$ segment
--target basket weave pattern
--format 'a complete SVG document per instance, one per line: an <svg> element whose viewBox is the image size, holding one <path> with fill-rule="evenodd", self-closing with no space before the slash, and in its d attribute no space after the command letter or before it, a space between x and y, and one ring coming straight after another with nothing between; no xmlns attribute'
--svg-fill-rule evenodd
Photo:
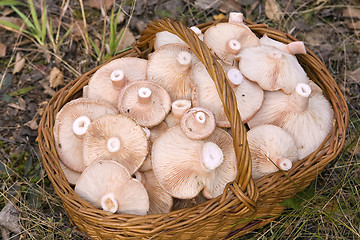
<svg viewBox="0 0 360 240"><path fill-rule="evenodd" d="M81 97L82 89L88 82L92 75L100 66L80 76L61 89L50 101L44 113L39 125L38 143L44 166L57 194L61 199L72 223L93 239L231 239L245 234L268 223L281 214L283 207L279 204L283 199L291 197L306 187L329 162L336 157L343 145L348 116L348 111L346 103L335 81L319 58L307 48L307 55L297 57L310 78L320 86L334 109L334 118L332 131L320 147L311 155L295 163L290 171L286 172L286 176L280 172L266 176L254 182L251 177L251 159L246 137L246 130L241 121L237 108L234 93L226 82L225 75L220 65L212 55L208 48L198 38L193 32L181 24L170 19L163 19L149 24L133 48L113 58L130 57L139 57L146 58L153 48L153 40L157 32L168 31L177 35L189 45L191 49L204 64L215 83L231 126L236 155L238 160L238 171L235 181L227 185L223 194L216 198L194 207L173 211L167 214L139 216L124 214L110 214L94 207L77 195L67 181L65 176L60 167L54 143L53 129L55 117L64 104L76 98ZM271 38L286 43L297 40L292 36L270 28L265 25L246 22L253 32L261 36L265 33ZM217 22L210 22L198 26L203 31Z"/></svg>

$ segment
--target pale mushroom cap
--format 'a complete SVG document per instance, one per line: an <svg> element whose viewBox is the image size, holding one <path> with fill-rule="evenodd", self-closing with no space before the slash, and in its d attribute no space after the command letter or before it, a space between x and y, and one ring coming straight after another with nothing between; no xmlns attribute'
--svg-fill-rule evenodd
<svg viewBox="0 0 360 240"><path fill-rule="evenodd" d="M191 51L188 47L178 44L170 44L162 47L153 52L149 59L147 70L147 79L158 84L162 87L168 92L170 96L172 101L180 99L186 99L190 101L193 89L193 83L190 77L190 71L193 65L199 61L196 57ZM188 52L191 56L191 64L187 67L181 67L177 59L180 52Z"/></svg>
<svg viewBox="0 0 360 240"><path fill-rule="evenodd" d="M108 103L86 98L78 98L80 99L73 100L65 104L59 112L57 113L54 126L54 137L56 150L61 161L70 169L77 172L82 172L86 167L83 158L83 137L78 137L73 131L73 122L80 117L85 116L93 121L104 115L111 114L117 114L118 110Z"/></svg>
<svg viewBox="0 0 360 240"><path fill-rule="evenodd" d="M183 115L191 106L191 101L184 99L180 99L175 101L174 101L171 106L171 111L167 117L165 118L165 122L168 127L172 127L180 123L180 120Z"/></svg>
<svg viewBox="0 0 360 240"><path fill-rule="evenodd" d="M133 57L125 57L118 59L114 60L106 64L97 70L94 74L89 81L88 88L88 97L93 99L97 99L105 101L117 106L120 90L115 89L111 80L111 76L114 71L123 71L125 78L126 82L142 81L146 80L146 74L147 60Z"/></svg>
<svg viewBox="0 0 360 240"><path fill-rule="evenodd" d="M195 197L205 186L210 190L212 197L216 197L222 193L226 184L235 179L236 173L236 159L232 139L228 133L218 127L211 136L203 140L192 140L186 137L182 132L179 126L175 126L159 137L154 143L152 149L152 162L154 173L160 184L168 193L174 197L182 199L187 199ZM207 142L211 142L217 145L222 151L224 157L222 163L219 167L212 171L205 169L200 159L202 146Z"/></svg>
<svg viewBox="0 0 360 240"><path fill-rule="evenodd" d="M308 98L305 111L297 109L295 104L291 102L291 95L287 95L281 91L271 92L265 92L265 97L263 105L258 112L248 123L250 128L263 124L273 124L279 126L288 132L293 136L298 149L298 154L300 159L305 157L316 149L330 132L332 127L333 111L329 101L321 94L320 94L318 86L312 83L310 85L312 92Z"/></svg>
<svg viewBox="0 0 360 240"><path fill-rule="evenodd" d="M157 32L154 41L154 49L156 50L165 45L170 44L181 44L185 46L187 46L187 44L176 35L171 33L167 31Z"/></svg>
<svg viewBox="0 0 360 240"><path fill-rule="evenodd" d="M148 142L142 128L131 119L122 115L106 115L92 122L89 127L84 139L84 162L88 167L94 160L103 159L114 160L122 165L132 174L139 168L146 158L148 151ZM109 152L109 141L112 146ZM116 139L115 142L111 140Z"/></svg>
<svg viewBox="0 0 360 240"><path fill-rule="evenodd" d="M203 139L209 137L215 130L216 125L215 122L215 118L212 112L211 113L208 109L201 107L196 107L188 110L187 111L182 117L180 122L180 126L182 130L186 136L192 139L197 140Z"/></svg>
<svg viewBox="0 0 360 240"><path fill-rule="evenodd" d="M128 171L121 165L116 162L108 160L103 160L95 162L85 169L78 180L75 187L75 191L78 195L98 208L107 208L109 209L104 209L112 212L128 214L143 215L147 214L149 207L149 198L145 188L138 180L132 178Z"/></svg>
<svg viewBox="0 0 360 240"><path fill-rule="evenodd" d="M230 124L225 114L222 102L219 96L214 82L208 73L204 65L200 62L195 65L191 73L193 81L196 85L197 95L197 102L196 106L203 107L210 110L214 114L217 125L221 127L230 127Z"/></svg>
<svg viewBox="0 0 360 240"><path fill-rule="evenodd" d="M256 82L265 90L271 91L282 90L288 94L292 93L298 83L308 83L308 78L306 73L297 60L295 56L286 53L274 47L268 46L261 46L242 50L238 56L240 57L239 64L239 68L242 74L250 80Z"/></svg>
<svg viewBox="0 0 360 240"><path fill-rule="evenodd" d="M169 213L173 204L173 200L172 196L167 193L161 186L155 176L152 170L149 171L143 172L141 173L144 175L145 181L144 186L148 192L150 205L148 214L156 214Z"/></svg>
<svg viewBox="0 0 360 240"><path fill-rule="evenodd" d="M295 41L288 44L285 44L276 40L269 38L265 33L261 39L260 37L260 44L266 46L270 46L275 47L282 51L286 52L293 55L296 54L306 54L306 49L304 43L304 42L299 41Z"/></svg>
<svg viewBox="0 0 360 240"><path fill-rule="evenodd" d="M151 128L150 131L150 142L153 142L164 133L168 130L169 127L163 122L162 122L156 126Z"/></svg>
<svg viewBox="0 0 360 240"><path fill-rule="evenodd" d="M62 169L64 173L66 178L71 185L75 185L77 181L81 174L80 172L77 172L70 169L60 161L59 161L61 169Z"/></svg>
<svg viewBox="0 0 360 240"><path fill-rule="evenodd" d="M273 173L279 171L279 168L285 171L290 170L292 163L298 160L297 149L293 137L288 133L284 130L279 127L272 125L266 125L260 125L252 129L247 132L247 137L250 151L252 158L252 175L254 179L257 179L268 174Z"/></svg>
<svg viewBox="0 0 360 240"><path fill-rule="evenodd" d="M236 56L238 52L231 52L227 51L227 45L229 41L234 40L238 41L241 46L241 50L250 47L254 47L259 45L259 40L254 33L243 24L237 25L239 24L223 23L219 23L211 27L205 31L204 36L204 41L207 46L223 61L228 64L233 65Z"/></svg>
<svg viewBox="0 0 360 240"><path fill-rule="evenodd" d="M132 118L140 125L146 127L152 127L157 125L161 123L165 118L169 112L171 108L171 102L170 97L166 90L157 84L147 81L138 81L127 85L119 96L118 106L120 113ZM143 103L139 101L139 96L144 98L148 98L148 102Z"/></svg>

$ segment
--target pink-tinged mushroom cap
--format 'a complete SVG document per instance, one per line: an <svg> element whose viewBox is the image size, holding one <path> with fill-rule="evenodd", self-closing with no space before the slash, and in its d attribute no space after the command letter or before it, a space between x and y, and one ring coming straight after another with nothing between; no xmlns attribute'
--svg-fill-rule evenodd
<svg viewBox="0 0 360 240"><path fill-rule="evenodd" d="M300 159L315 151L329 133L332 127L333 111L329 102L321 93L318 86L312 82L309 84L298 84L295 92L290 95L287 95L281 91L273 92L265 92L265 97L263 105L258 112L248 123L250 128L263 124L273 124L281 127L293 136L298 150L298 154Z"/></svg>
<svg viewBox="0 0 360 240"><path fill-rule="evenodd" d="M173 102L171 106L171 111L167 117L165 118L165 122L168 127L172 127L178 124L180 124L181 117L184 115L187 110L191 108L191 101L185 99L181 99Z"/></svg>
<svg viewBox="0 0 360 240"><path fill-rule="evenodd" d="M145 81L137 81L126 86L123 90L119 97L118 107L120 112L121 113L133 119L140 125L146 127L152 127L157 125L163 121L169 112L171 107L171 102L170 97L166 90L157 84L153 82Z"/></svg>
<svg viewBox="0 0 360 240"><path fill-rule="evenodd" d="M182 117L180 122L180 126L182 130L185 134L188 137L192 139L197 140L203 139L209 137L215 130L216 125L215 123L215 119L213 113L208 110L208 109L200 107L196 107L188 110Z"/></svg>
<svg viewBox="0 0 360 240"><path fill-rule="evenodd" d="M157 180L152 170L148 170L150 171L140 172L136 172L135 176L144 186L147 191L149 198L149 202L150 204L148 214L156 214L169 213L173 204L173 200L172 196L167 193L161 186Z"/></svg>
<svg viewBox="0 0 360 240"><path fill-rule="evenodd" d="M187 44L176 35L171 33L167 31L157 32L154 41L154 49L156 50L165 45L170 44L181 44L185 46L187 46Z"/></svg>
<svg viewBox="0 0 360 240"><path fill-rule="evenodd" d="M148 142L142 128L131 119L122 115L106 115L92 122L89 126L84 139L84 163L88 166L97 159L104 159L113 160L120 163L122 165L132 174L139 168L146 158L148 151Z"/></svg>
<svg viewBox="0 0 360 240"><path fill-rule="evenodd" d="M194 66L191 73L192 78L195 84L197 95L196 93L197 102L196 107L200 106L210 110L214 114L217 126L222 127L230 127L230 124L225 114L222 102L219 96L214 82L208 73L204 65L200 62Z"/></svg>
<svg viewBox="0 0 360 240"><path fill-rule="evenodd" d="M209 137L203 140L193 140L188 138L182 131L179 126L171 128L157 139L154 143L152 149L152 163L154 173L160 184L168 193L174 197L182 199L189 199L195 197L203 188L207 188L207 197L217 197L224 191L225 185L229 182L234 180L236 175L236 159L231 136L225 131L219 128Z"/></svg>
<svg viewBox="0 0 360 240"><path fill-rule="evenodd" d="M93 99L97 99L101 100L106 101L116 106L118 102L118 98L121 90L127 83L137 81L142 81L146 80L146 74L147 60L133 57L125 57L118 59L114 60L106 64L97 70L94 74L89 81L88 88L88 97Z"/></svg>
<svg viewBox="0 0 360 240"><path fill-rule="evenodd" d="M306 49L303 41L295 41L288 44L285 44L283 43L270 38L265 34L264 35L261 39L260 37L260 45L276 47L277 48L280 50L293 55L298 54L306 54Z"/></svg>
<svg viewBox="0 0 360 240"><path fill-rule="evenodd" d="M239 69L243 75L247 77L250 80L256 82L265 90L271 91L282 90L288 94L292 93L298 83L308 83L308 78L306 73L297 60L295 56L286 53L274 47L261 45L263 46L248 48L241 51L239 55Z"/></svg>
<svg viewBox="0 0 360 240"><path fill-rule="evenodd" d="M260 125L254 128L247 132L247 137L250 151L252 159L252 175L254 179L257 179L268 174L276 172L280 169L284 171L288 171L292 167L292 163L298 160L297 149L293 137L288 133L284 130L279 127L272 125L266 125Z"/></svg>
<svg viewBox="0 0 360 240"><path fill-rule="evenodd" d="M62 169L64 173L67 180L68 180L69 184L74 185L75 185L77 181L81 174L81 172L77 172L70 169L60 161L59 161L61 169Z"/></svg>
<svg viewBox="0 0 360 240"><path fill-rule="evenodd" d="M158 84L166 90L169 94L172 102L180 99L185 99L190 100L192 95L193 87L193 83L190 76L191 69L193 65L199 61L189 48L180 44L169 44L160 48L153 52L149 59L147 69L147 79Z"/></svg>
<svg viewBox="0 0 360 240"><path fill-rule="evenodd" d="M149 198L145 188L138 180L132 178L128 171L121 165L116 162L108 160L101 160L95 162L84 170L76 184L75 191L79 196L92 204L96 207L113 213L119 213L141 215L146 215L149 209Z"/></svg>
<svg viewBox="0 0 360 240"><path fill-rule="evenodd" d="M204 43L223 61L228 64L233 65L235 60L235 56L243 49L250 47L254 47L259 45L259 40L253 32L243 24L219 23L207 29L204 34Z"/></svg>
<svg viewBox="0 0 360 240"><path fill-rule="evenodd" d="M78 98L80 99L73 100L65 104L59 112L57 113L54 126L54 137L56 150L60 159L66 167L76 172L82 172L86 167L83 157L83 142L84 136L91 122L104 115L111 114L117 114L118 110L110 104L105 102L86 98Z"/></svg>

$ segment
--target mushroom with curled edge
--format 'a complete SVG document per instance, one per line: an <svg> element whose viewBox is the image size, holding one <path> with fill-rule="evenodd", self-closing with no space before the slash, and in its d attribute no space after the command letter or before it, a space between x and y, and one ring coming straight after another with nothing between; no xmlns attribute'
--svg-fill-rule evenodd
<svg viewBox="0 0 360 240"><path fill-rule="evenodd" d="M298 54L306 54L306 49L303 41L295 41L288 44L285 44L281 42L275 40L268 37L267 34L264 34L262 38L260 38L260 45L271 46L275 47L285 52L293 55Z"/></svg>
<svg viewBox="0 0 360 240"><path fill-rule="evenodd" d="M63 164L70 169L76 172L82 172L86 167L83 157L83 144L84 136L91 122L104 115L111 114L117 114L118 110L109 103L86 98L79 98L66 103L56 115L54 126L54 135L55 147L58 155Z"/></svg>
<svg viewBox="0 0 360 240"><path fill-rule="evenodd" d="M282 90L287 94L291 94L295 89L298 83L308 83L309 80L306 73L297 60L295 56L282 51L275 47L271 46L261 45L261 46L243 49L238 55L239 59L239 69L246 78L259 84L259 86L265 90L271 91Z"/></svg>
<svg viewBox="0 0 360 240"><path fill-rule="evenodd" d="M235 94L237 104L237 108L240 114L242 122L245 123L250 120L261 107L264 99L264 92L262 88L257 84L246 79L243 76L239 70L233 67L223 67L226 72L226 77L230 86L233 90Z"/></svg>
<svg viewBox="0 0 360 240"><path fill-rule="evenodd" d="M169 44L161 47L152 53L148 60L147 73L147 79L158 84L162 87L169 93L172 102L181 99L185 99L190 100L193 93L193 82L190 76L192 67L195 64L199 61L189 48L180 44Z"/></svg>
<svg viewBox="0 0 360 240"><path fill-rule="evenodd" d="M214 132L216 127L215 120L214 116L212 112L205 108L199 107L195 107L188 110L182 117L180 122L180 126L185 135L191 139L198 140L206 138L210 136Z"/></svg>
<svg viewBox="0 0 360 240"><path fill-rule="evenodd" d="M81 172L77 172L70 169L60 161L59 160L60 166L61 168L64 173L65 176L69 183L69 184L74 185L75 185L81 174Z"/></svg>
<svg viewBox="0 0 360 240"><path fill-rule="evenodd" d="M242 23L242 19L236 19L234 14L230 16L230 21L226 23L219 23L207 29L204 33L204 42L221 60L230 65L234 65L235 61L235 57L241 50L246 48L251 47L259 46L259 39L246 25Z"/></svg>
<svg viewBox="0 0 360 240"><path fill-rule="evenodd" d="M156 50L165 45L170 44L181 44L185 46L188 46L188 44L186 43L180 38L178 36L167 31L162 31L157 33L156 33L154 41L154 49ZM190 27L190 29L198 36L200 40L203 40L203 35L201 31L198 27L194 26Z"/></svg>
<svg viewBox="0 0 360 240"><path fill-rule="evenodd" d="M297 149L293 137L288 133L284 130L279 127L272 125L264 124L266 125L260 125L252 129L247 132L247 138L252 159L252 178L257 179L268 174L276 172L280 169L283 171L287 171L292 168L292 163L298 160Z"/></svg>
<svg viewBox="0 0 360 240"><path fill-rule="evenodd" d="M93 75L89 81L88 86L87 95L89 98L96 99L109 102L115 106L117 106L119 94L121 89L127 84L131 82L138 81L142 81L146 80L146 72L147 60L133 57L126 57L122 58L113 60L99 68Z"/></svg>
<svg viewBox="0 0 360 240"><path fill-rule="evenodd" d="M174 101L171 106L171 110L169 114L165 119L165 123L168 127L172 127L180 123L181 118L187 110L191 108L191 101L184 99L180 99L175 101Z"/></svg>
<svg viewBox="0 0 360 240"><path fill-rule="evenodd" d="M98 160L93 163L84 170L77 182L75 187L75 191L80 197L94 205L96 207L112 213L119 213L141 215L146 215L149 209L149 198L145 187L137 180L131 177L130 173L126 169L125 167L114 161L108 160Z"/></svg>
<svg viewBox="0 0 360 240"><path fill-rule="evenodd" d="M138 81L127 85L123 90L119 96L118 103L119 112L133 119L140 125L147 128L155 126L161 123L165 118L168 114L170 110L171 102L170 97L166 90L159 85L149 81Z"/></svg>
<svg viewBox="0 0 360 240"><path fill-rule="evenodd" d="M136 179L138 179L144 186L147 191L149 198L149 209L148 214L156 214L169 213L173 204L173 200L172 196L167 193L161 186L157 180L152 170L141 172L139 171L134 174Z"/></svg>
<svg viewBox="0 0 360 240"><path fill-rule="evenodd" d="M317 149L331 131L333 118L333 110L328 100L323 95L319 87L311 81L309 84L298 83L295 93L288 95L280 91L272 92L265 92L265 97L263 105L255 115L248 123L250 128L263 124L273 124L282 128L293 136L298 150L298 154L299 158L303 158Z"/></svg>
<svg viewBox="0 0 360 240"><path fill-rule="evenodd" d="M148 152L148 143L145 134L140 125L136 124L132 119L122 115L106 115L92 122L89 126L84 138L83 147L84 162L87 167L93 162L99 159L106 159L116 161L122 165L132 174L143 164Z"/></svg>
<svg viewBox="0 0 360 240"><path fill-rule="evenodd" d="M233 181L236 176L236 159L233 144L232 137L224 130L217 128L211 136L202 140L194 140L190 139L184 134L179 125L171 128L157 139L154 143L152 149L152 164L154 173L161 186L171 195L176 198L183 199L189 199L193 198L199 194L201 190L206 189L205 197L210 198L214 198L222 194L227 183Z"/></svg>

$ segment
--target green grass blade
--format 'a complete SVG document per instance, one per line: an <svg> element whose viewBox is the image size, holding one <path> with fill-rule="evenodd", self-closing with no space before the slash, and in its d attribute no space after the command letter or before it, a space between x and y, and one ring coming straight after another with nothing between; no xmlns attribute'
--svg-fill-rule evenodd
<svg viewBox="0 0 360 240"><path fill-rule="evenodd" d="M41 19L42 17L41 33L42 44L46 43L45 42L46 34L46 30L47 14L46 6L45 4L43 9Z"/></svg>
<svg viewBox="0 0 360 240"><path fill-rule="evenodd" d="M0 1L0 6L14 6L18 5L22 6L26 6L26 4L22 2L10 0L2 0L4 1Z"/></svg>
<svg viewBox="0 0 360 240"><path fill-rule="evenodd" d="M36 28L35 28L37 33L41 33L41 28L40 24L38 20L38 18L34 4L35 3L31 0L28 0L28 2L32 18L33 21Z"/></svg>
<svg viewBox="0 0 360 240"><path fill-rule="evenodd" d="M13 97L22 95L27 93L31 91L37 87L31 86L29 87L21 88L21 89L11 92L9 95Z"/></svg>
<svg viewBox="0 0 360 240"><path fill-rule="evenodd" d="M13 6L11 6L11 7L19 16L24 22L29 29L31 31L32 31L36 30L35 26L32 23L26 16L15 7Z"/></svg>
<svg viewBox="0 0 360 240"><path fill-rule="evenodd" d="M67 31L60 39L58 45L60 45L61 46L63 42L66 38L71 32L72 30L72 25Z"/></svg>
<svg viewBox="0 0 360 240"><path fill-rule="evenodd" d="M17 25L10 22L4 21L5 20L0 20L0 25L4 25L6 27L10 29L13 29L13 31L19 32L27 34L29 34L31 33L26 30L22 28Z"/></svg>
<svg viewBox="0 0 360 240"><path fill-rule="evenodd" d="M115 34L116 36L116 30L117 22L114 21L114 7L113 7L111 12L110 21L110 35L109 42L110 54L113 54L115 41L116 37Z"/></svg>
<svg viewBox="0 0 360 240"><path fill-rule="evenodd" d="M97 57L99 57L100 51L100 50L93 41L92 38L89 37L89 40L96 53Z"/></svg>

